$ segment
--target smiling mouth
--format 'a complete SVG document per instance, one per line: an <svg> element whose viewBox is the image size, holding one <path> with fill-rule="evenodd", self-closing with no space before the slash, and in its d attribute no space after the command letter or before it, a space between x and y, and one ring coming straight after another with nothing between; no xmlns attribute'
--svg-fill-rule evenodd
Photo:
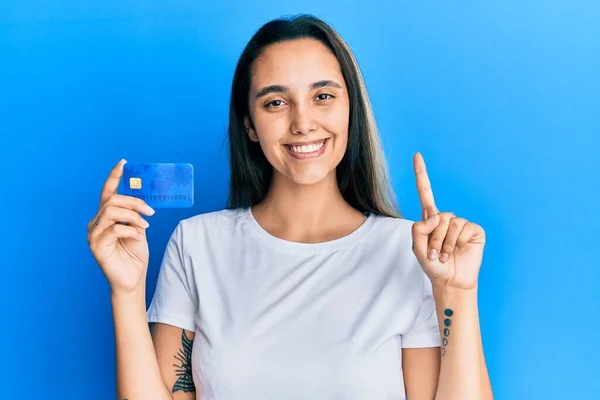
<svg viewBox="0 0 600 400"><path fill-rule="evenodd" d="M284 144L283 146L287 149L289 154L293 157L297 159L302 159L313 158L318 157L323 154L328 144L329 138L328 138L317 141L314 141L309 143L303 144Z"/></svg>
<svg viewBox="0 0 600 400"><path fill-rule="evenodd" d="M296 145L292 144L284 144L285 147L292 152L299 154L307 154L316 152L324 146L327 139L323 139L323 140L312 142L309 144Z"/></svg>

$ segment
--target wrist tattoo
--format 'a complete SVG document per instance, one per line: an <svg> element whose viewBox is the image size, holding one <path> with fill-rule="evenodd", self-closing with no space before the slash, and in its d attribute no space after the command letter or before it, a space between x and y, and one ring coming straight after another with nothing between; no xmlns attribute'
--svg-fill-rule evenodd
<svg viewBox="0 0 600 400"><path fill-rule="evenodd" d="M451 316L452 318L453 314L454 314L452 310L448 308L444 310L444 316L446 317L443 322L445 327L443 331L443 335L441 353L442 357L445 356L446 351L446 347L448 344L448 338L450 334L450 327L452 323Z"/></svg>
<svg viewBox="0 0 600 400"><path fill-rule="evenodd" d="M193 339L188 338L184 330L183 329L181 339L182 343L182 347L174 357L181 363L175 364L177 375L177 379L172 389L173 394L178 391L189 392L195 392L195 387L193 381L191 362Z"/></svg>

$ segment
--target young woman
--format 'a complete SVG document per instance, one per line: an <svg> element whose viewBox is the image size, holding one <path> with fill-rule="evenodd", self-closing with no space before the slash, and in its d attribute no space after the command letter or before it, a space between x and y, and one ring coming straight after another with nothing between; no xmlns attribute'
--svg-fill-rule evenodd
<svg viewBox="0 0 600 400"><path fill-rule="evenodd" d="M116 194L124 159L114 168L103 188L99 210L88 226L90 248L110 284L115 326L118 400L199 399L204 400L305 399L389 400L394 399L492 399L492 394L480 337L477 301L478 275L486 238L482 227L437 208L421 154L414 155L414 167L423 220L414 222L401 218L395 205L373 115L360 70L347 45L329 25L311 15L268 22L251 38L236 67L232 85L229 128L231 182L228 208L184 219L175 229L165 251L155 294L148 311L145 307L145 281L148 259L145 218L155 213L142 200Z"/></svg>

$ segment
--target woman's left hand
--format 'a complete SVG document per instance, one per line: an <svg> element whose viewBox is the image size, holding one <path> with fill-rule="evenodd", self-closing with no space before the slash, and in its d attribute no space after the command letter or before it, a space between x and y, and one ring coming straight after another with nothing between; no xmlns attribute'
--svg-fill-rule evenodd
<svg viewBox="0 0 600 400"><path fill-rule="evenodd" d="M413 251L422 268L434 285L439 285L463 289L472 289L477 287L479 271L481 266L485 241L485 233L482 227L465 219L457 217L451 212L439 212L435 204L433 194L423 158L419 152L414 155L414 168L419 195L422 208L422 221L415 222L412 227Z"/></svg>

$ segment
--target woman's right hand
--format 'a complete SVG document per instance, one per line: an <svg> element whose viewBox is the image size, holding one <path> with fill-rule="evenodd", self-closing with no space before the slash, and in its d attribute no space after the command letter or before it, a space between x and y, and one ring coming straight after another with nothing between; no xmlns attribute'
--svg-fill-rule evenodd
<svg viewBox="0 0 600 400"><path fill-rule="evenodd" d="M113 292L132 292L144 286L149 256L148 244L146 237L146 229L149 225L140 214L151 216L155 211L142 200L134 197L119 195L117 191L126 161L122 159L112 170L103 187L98 211L96 215L88 224L88 242L93 255L108 281Z"/></svg>

